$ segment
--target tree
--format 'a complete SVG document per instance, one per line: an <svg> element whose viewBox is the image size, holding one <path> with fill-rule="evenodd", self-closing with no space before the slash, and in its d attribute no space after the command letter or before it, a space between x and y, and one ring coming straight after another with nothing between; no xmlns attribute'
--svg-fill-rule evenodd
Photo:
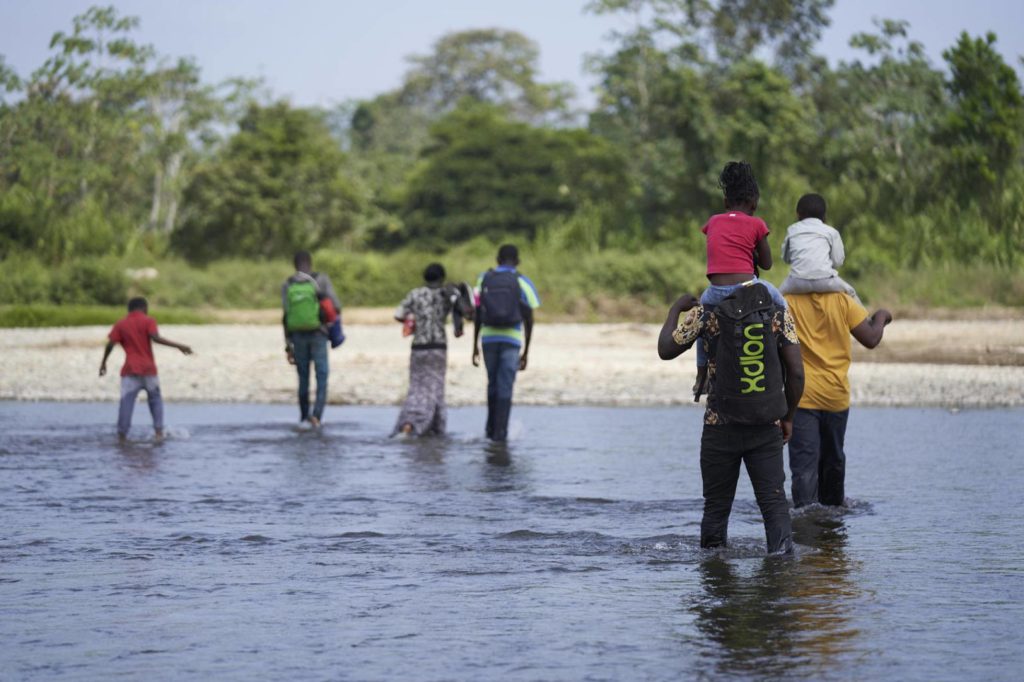
<svg viewBox="0 0 1024 682"><path fill-rule="evenodd" d="M356 192L341 172L345 158L321 117L312 111L292 108L286 103L280 102L270 106L251 105L239 125L239 130L218 155L198 167L184 194L185 214L181 228L173 234L172 243L175 249L196 260L210 260L231 255L271 257L303 248L315 248L349 234L359 206Z"/></svg>
<svg viewBox="0 0 1024 682"><path fill-rule="evenodd" d="M512 235L533 238L541 226L559 217L568 216L586 203L615 207L628 206L631 191L623 160L608 144L583 130L548 130L509 120L499 108L466 102L431 128L431 141L407 187L404 215L408 239L432 246L446 246L481 235L497 240Z"/></svg>
<svg viewBox="0 0 1024 682"><path fill-rule="evenodd" d="M975 205L986 218L991 232L1000 245L993 254L994 260L1013 266L1017 261L1017 253L1024 240L1024 192L1021 188L1024 177L1021 164L1024 141L1024 98L1016 71L1006 64L995 49L996 35L990 32L983 38L972 39L964 31L955 46L942 53L952 72L947 86L952 99L952 105L940 127L938 139L947 146L949 153L946 169L962 204Z"/></svg>

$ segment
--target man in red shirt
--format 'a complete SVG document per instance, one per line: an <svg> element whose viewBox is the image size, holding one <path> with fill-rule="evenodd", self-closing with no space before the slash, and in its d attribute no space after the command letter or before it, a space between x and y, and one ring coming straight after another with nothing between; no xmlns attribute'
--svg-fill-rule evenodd
<svg viewBox="0 0 1024 682"><path fill-rule="evenodd" d="M126 439L130 427L135 404L140 391L145 389L152 418L155 434L158 439L163 437L163 405L152 346L152 342L176 348L186 355L193 353L190 347L164 338L159 335L156 321L148 315L148 304L144 298L132 298L128 304L128 315L114 325L110 332L99 371L101 377L107 372L106 362L116 343L123 347L126 357L121 372L121 396L118 421L118 434L121 441Z"/></svg>

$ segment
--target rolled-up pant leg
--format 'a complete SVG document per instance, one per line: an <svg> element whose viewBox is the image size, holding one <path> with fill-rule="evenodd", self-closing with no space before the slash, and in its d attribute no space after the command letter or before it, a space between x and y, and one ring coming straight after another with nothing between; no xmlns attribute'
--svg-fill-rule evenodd
<svg viewBox="0 0 1024 682"><path fill-rule="evenodd" d="M144 377L131 375L121 377L121 396L119 408L118 423L117 427L118 433L122 436L126 436L130 430L135 404L137 400L139 392L145 387Z"/></svg>
<svg viewBox="0 0 1024 682"><path fill-rule="evenodd" d="M728 538L728 522L735 494L742 454L739 441L732 426L705 425L702 432L700 458L704 503L704 510L701 525L701 548L725 546Z"/></svg>
<svg viewBox="0 0 1024 682"><path fill-rule="evenodd" d="M821 423L822 415L821 411L798 408L794 416L792 436L788 444L790 469L792 481L791 489L794 506L798 508L818 501L819 475L821 443Z"/></svg>
<svg viewBox="0 0 1024 682"><path fill-rule="evenodd" d="M792 535L789 505L785 495L785 472L781 429L775 425L745 427L744 461L764 522L768 553L788 552L792 550Z"/></svg>

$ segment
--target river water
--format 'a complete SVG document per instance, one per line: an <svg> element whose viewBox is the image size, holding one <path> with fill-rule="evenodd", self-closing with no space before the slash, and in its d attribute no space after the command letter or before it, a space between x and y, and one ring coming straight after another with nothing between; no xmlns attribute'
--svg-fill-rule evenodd
<svg viewBox="0 0 1024 682"><path fill-rule="evenodd" d="M1024 659L1024 412L854 408L848 435L848 509L840 513L817 509L795 515L796 557L765 558L761 521L745 473L741 477L731 524L732 547L721 555L700 550L699 410L695 409L515 408L509 451L491 451L481 437L483 412L478 408L452 410L449 439L417 442L387 440L396 409L330 406L322 433L296 431L291 406L167 405L171 438L159 444L145 439L150 416L140 402L133 442L115 442L115 404L0 403L0 677L5 680L40 679L578 680L775 679L1020 680Z"/></svg>

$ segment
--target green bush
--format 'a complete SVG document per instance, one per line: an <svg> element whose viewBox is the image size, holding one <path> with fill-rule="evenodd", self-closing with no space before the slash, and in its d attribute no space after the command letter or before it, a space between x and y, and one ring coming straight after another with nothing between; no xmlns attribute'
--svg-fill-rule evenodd
<svg viewBox="0 0 1024 682"><path fill-rule="evenodd" d="M0 328L31 327L50 327L112 325L127 314L126 306L64 305L41 304L31 305L0 306ZM159 309L152 312L160 324L199 324L214 321L212 318L187 309Z"/></svg>
<svg viewBox="0 0 1024 682"><path fill-rule="evenodd" d="M53 302L61 304L71 303L113 305L122 304L127 301L128 282L123 269L118 260L112 258L96 259L86 258L67 262L54 272L50 297Z"/></svg>

